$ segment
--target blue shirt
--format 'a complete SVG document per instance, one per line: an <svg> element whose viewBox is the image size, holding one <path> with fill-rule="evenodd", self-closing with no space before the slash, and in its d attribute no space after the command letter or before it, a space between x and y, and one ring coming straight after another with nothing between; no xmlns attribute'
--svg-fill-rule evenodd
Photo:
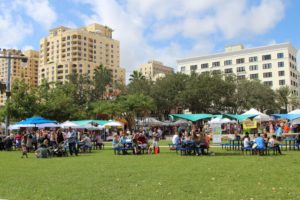
<svg viewBox="0 0 300 200"><path fill-rule="evenodd" d="M265 148L265 146L264 139L261 137L257 137L255 140L256 145L257 143L257 148Z"/></svg>
<svg viewBox="0 0 300 200"><path fill-rule="evenodd" d="M282 135L282 128L280 127L279 126L276 130L276 136L279 137Z"/></svg>

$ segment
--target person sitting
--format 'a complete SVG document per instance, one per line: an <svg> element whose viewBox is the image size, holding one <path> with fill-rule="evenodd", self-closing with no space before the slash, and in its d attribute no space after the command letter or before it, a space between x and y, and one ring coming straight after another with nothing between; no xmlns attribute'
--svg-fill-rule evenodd
<svg viewBox="0 0 300 200"><path fill-rule="evenodd" d="M243 139L243 147L244 149L251 148L252 145L251 144L249 134L247 131Z"/></svg>
<svg viewBox="0 0 300 200"><path fill-rule="evenodd" d="M88 149L91 150L92 146L91 140L88 136L84 134L82 140L80 142L82 143L81 148L84 152Z"/></svg>
<svg viewBox="0 0 300 200"><path fill-rule="evenodd" d="M269 144L268 142L269 147L277 151L279 151L277 152L281 155L282 154L280 149L279 142L276 137L276 135L273 135L269 140Z"/></svg>
<svg viewBox="0 0 300 200"><path fill-rule="evenodd" d="M180 141L180 139L177 131L174 136L172 138L172 144L176 146L178 146Z"/></svg>
<svg viewBox="0 0 300 200"><path fill-rule="evenodd" d="M258 133L257 137L255 139L255 144L254 146L255 150L259 151L260 154L262 152L260 151L265 149L265 143L264 139L260 136L260 133Z"/></svg>
<svg viewBox="0 0 300 200"><path fill-rule="evenodd" d="M269 139L267 134L265 133L263 136L264 142L266 147L268 144Z"/></svg>
<svg viewBox="0 0 300 200"><path fill-rule="evenodd" d="M37 158L48 158L48 156L49 156L47 147L43 144L41 145L40 146L36 151L35 153Z"/></svg>
<svg viewBox="0 0 300 200"><path fill-rule="evenodd" d="M113 137L112 144L112 146L114 149L120 147L121 146L120 141L120 140L119 136L115 133Z"/></svg>
<svg viewBox="0 0 300 200"><path fill-rule="evenodd" d="M104 144L102 139L101 134L97 134L95 139L96 141L96 148L99 147L99 149L104 148Z"/></svg>
<svg viewBox="0 0 300 200"><path fill-rule="evenodd" d="M137 138L138 148L141 150L147 149L149 148L147 139L143 133L140 133Z"/></svg>

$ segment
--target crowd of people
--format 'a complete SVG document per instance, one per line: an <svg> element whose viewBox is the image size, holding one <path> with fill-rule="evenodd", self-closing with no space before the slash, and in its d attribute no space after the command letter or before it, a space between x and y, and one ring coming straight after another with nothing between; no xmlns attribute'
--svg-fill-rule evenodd
<svg viewBox="0 0 300 200"><path fill-rule="evenodd" d="M155 128L151 129L151 134L146 134L144 130L136 130L131 134L130 130L126 132L124 131L120 131L116 133L114 133L114 136L112 141L112 145L113 149L118 149L123 148L128 149L132 149L134 154L138 155L139 154L143 151L143 153L146 149L146 152L150 154L153 150L155 153L159 153L159 141L162 137L162 130L159 128ZM123 154L126 154L127 152L126 150L122 150Z"/></svg>
<svg viewBox="0 0 300 200"><path fill-rule="evenodd" d="M197 156L206 154L205 153L205 149L209 150L209 146L211 139L210 135L206 129L206 127L205 126L202 133L200 129L201 128L193 127L191 131L186 130L188 129L183 129L175 132L174 136L172 138L172 144L174 145L173 148L178 148L179 146L183 148L189 147L190 148L195 149L195 152Z"/></svg>
<svg viewBox="0 0 300 200"><path fill-rule="evenodd" d="M11 150L12 148L21 149L22 151L22 157L28 157L28 152L34 152L38 158L42 158L54 155L60 156L65 155L64 153L68 148L70 156L75 155L77 156L80 149L83 151L90 150L92 147L93 142L95 146L100 148L104 145L102 137L100 133L96 133L92 131L84 130L79 131L75 129L69 128L68 129L64 129L48 130L44 129L38 130L27 129L19 131L15 134L11 134L2 139L0 136L0 150Z"/></svg>

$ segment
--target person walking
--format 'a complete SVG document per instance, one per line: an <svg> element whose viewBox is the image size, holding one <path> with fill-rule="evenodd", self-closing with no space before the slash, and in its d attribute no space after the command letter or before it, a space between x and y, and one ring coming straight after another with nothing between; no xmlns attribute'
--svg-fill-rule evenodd
<svg viewBox="0 0 300 200"><path fill-rule="evenodd" d="M75 130L71 130L73 129L70 127L67 134L67 139L69 147L69 151L71 156L73 155L73 151L77 157L78 156L77 141L77 134Z"/></svg>

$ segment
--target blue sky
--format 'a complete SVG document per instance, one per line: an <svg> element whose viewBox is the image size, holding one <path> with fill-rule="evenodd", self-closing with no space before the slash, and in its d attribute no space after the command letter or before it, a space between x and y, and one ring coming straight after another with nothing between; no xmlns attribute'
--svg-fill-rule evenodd
<svg viewBox="0 0 300 200"><path fill-rule="evenodd" d="M114 38L120 40L121 48L121 67L125 67L129 75L140 64L152 59L159 60L170 66L176 67L176 60L181 58L223 51L225 45L241 43L249 47L286 42L291 42L296 48L300 50L300 28L299 24L300 14L300 1L296 0L204 0L200 1L190 0L142 0L22 0L0 0L0 47L27 49L31 48L39 49L39 39L47 35L49 29L60 25L72 27L78 27L95 22L107 25L114 29ZM298 61L300 56L298 52Z"/></svg>

